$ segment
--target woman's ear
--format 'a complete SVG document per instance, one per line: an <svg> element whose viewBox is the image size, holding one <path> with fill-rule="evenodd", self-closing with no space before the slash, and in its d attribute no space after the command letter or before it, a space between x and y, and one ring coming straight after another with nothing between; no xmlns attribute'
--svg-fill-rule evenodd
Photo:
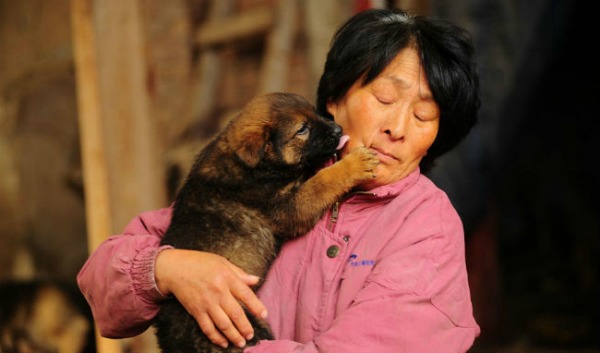
<svg viewBox="0 0 600 353"><path fill-rule="evenodd" d="M336 116L337 108L337 103L330 100L329 99L326 105L327 111L334 117Z"/></svg>

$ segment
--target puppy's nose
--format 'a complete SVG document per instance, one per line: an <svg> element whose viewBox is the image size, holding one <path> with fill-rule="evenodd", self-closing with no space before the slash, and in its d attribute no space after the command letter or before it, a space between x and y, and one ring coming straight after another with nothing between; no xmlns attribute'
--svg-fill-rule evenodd
<svg viewBox="0 0 600 353"><path fill-rule="evenodd" d="M341 125L340 127L337 123L334 122L333 125L334 125L333 130L334 134L339 135L341 135L342 131Z"/></svg>

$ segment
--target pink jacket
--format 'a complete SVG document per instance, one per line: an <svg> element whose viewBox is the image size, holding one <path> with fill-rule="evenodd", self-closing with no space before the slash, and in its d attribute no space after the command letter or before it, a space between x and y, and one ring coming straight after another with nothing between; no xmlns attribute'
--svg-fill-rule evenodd
<svg viewBox="0 0 600 353"><path fill-rule="evenodd" d="M380 352L466 352L480 332L473 317L464 254L464 237L461 221L446 195L417 170L401 181L363 193L351 194L318 223L309 234L285 244L280 255L273 264L259 295L269 312L269 321L277 341L260 341L258 346L248 348L244 352ZM91 306L101 333L108 337L123 337L137 334L146 329L157 312L162 298L154 283L153 263L160 239L170 222L170 208L140 215L128 225L123 236L110 237L87 261L78 276L78 283Z"/></svg>

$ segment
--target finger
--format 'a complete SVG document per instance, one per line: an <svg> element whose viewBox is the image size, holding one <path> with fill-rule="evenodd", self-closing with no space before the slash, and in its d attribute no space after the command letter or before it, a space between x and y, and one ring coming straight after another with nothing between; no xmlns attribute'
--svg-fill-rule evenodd
<svg viewBox="0 0 600 353"><path fill-rule="evenodd" d="M245 283L250 286L258 284L259 280L261 279L257 276L249 274L242 269L237 266L230 263L228 263L229 266L232 270L237 276L240 279Z"/></svg>
<svg viewBox="0 0 600 353"><path fill-rule="evenodd" d="M250 340L254 335L254 331L252 326L248 319L246 313L241 306L238 301L231 297L230 296L230 300L226 300L222 303L222 307L225 313L229 318L235 326L239 332L245 339Z"/></svg>
<svg viewBox="0 0 600 353"><path fill-rule="evenodd" d="M233 343L240 348L245 346L246 342L229 317L229 316L219 307L209 311L210 318L216 327L229 341Z"/></svg>
<svg viewBox="0 0 600 353"><path fill-rule="evenodd" d="M227 339L219 332L208 315L209 314L202 314L196 319L202 331L213 344L220 346L227 349L229 343Z"/></svg>
<svg viewBox="0 0 600 353"><path fill-rule="evenodd" d="M234 284L231 289L232 293L254 316L259 317L265 319L267 316L267 310L263 303L259 300L255 293L250 287L240 284L236 285Z"/></svg>

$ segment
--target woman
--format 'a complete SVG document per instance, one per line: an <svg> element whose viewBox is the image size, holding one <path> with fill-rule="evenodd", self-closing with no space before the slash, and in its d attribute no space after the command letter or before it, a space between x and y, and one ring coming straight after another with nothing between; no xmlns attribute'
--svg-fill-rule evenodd
<svg viewBox="0 0 600 353"><path fill-rule="evenodd" d="M446 195L421 173L430 168L437 157L457 145L475 123L479 97L473 50L468 33L449 22L427 17L412 17L398 10L369 10L356 15L336 32L317 91L317 110L340 124L350 139L340 153L342 157L354 148L365 146L377 152L380 163L376 171L377 178L344 197L307 235L285 244L269 273L257 299L249 287L258 281L217 255L158 246L170 220L170 208L141 214L129 224L123 235L114 236L101 245L85 264L78 277L79 285L91 306L102 334L108 337L124 337L140 333L149 326L163 299L172 294L185 306L213 342L225 346L231 341L242 348L253 333L237 300L243 302L253 313L267 318L278 340L262 342L244 352L466 352L480 332L473 317L464 256L464 235L461 221Z"/></svg>

